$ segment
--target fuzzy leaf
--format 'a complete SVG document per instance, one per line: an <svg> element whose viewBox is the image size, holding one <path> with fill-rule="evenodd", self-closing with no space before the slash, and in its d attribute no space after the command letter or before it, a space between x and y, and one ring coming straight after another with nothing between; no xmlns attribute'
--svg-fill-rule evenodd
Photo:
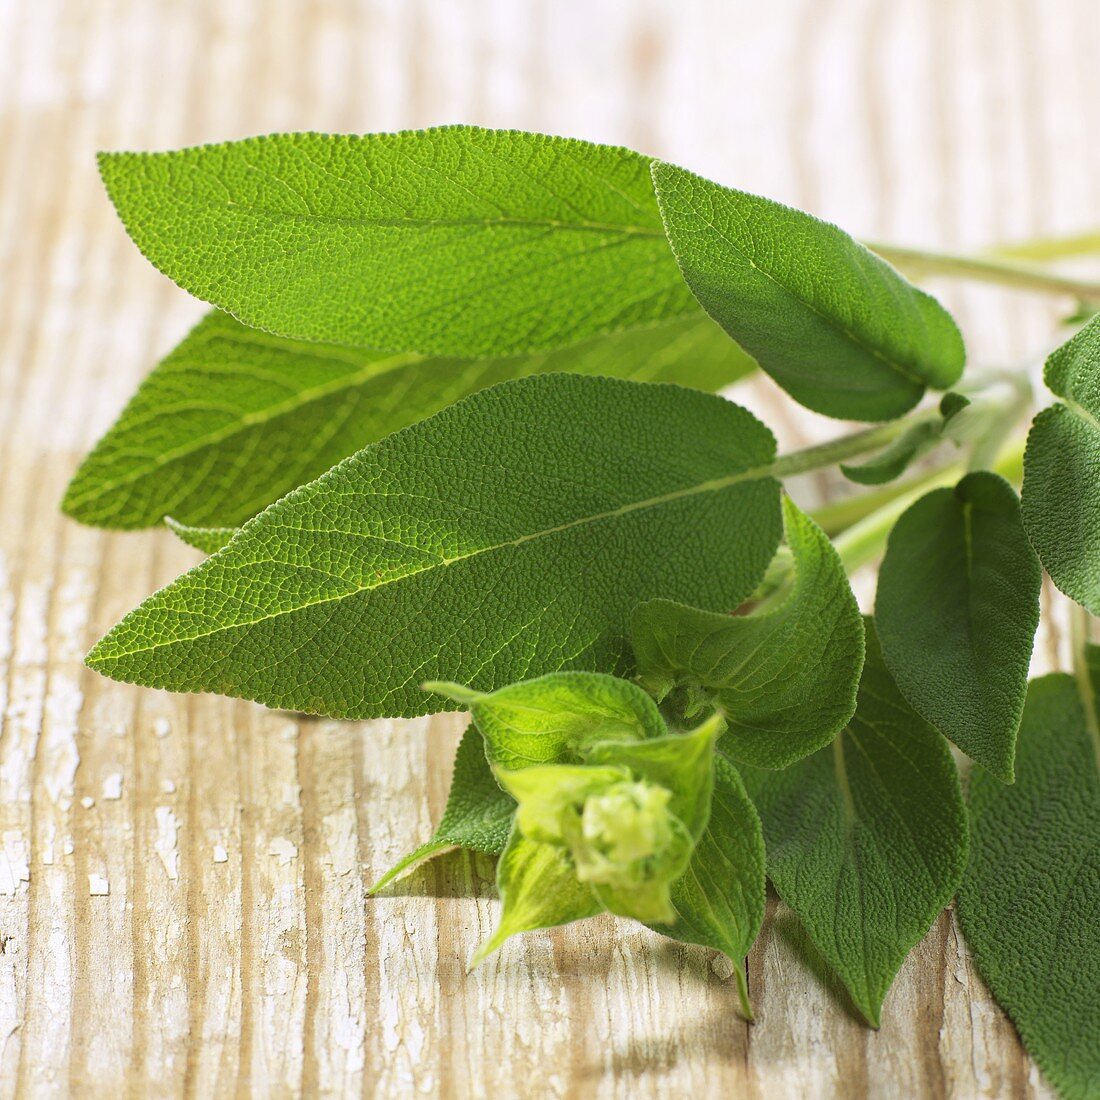
<svg viewBox="0 0 1100 1100"><path fill-rule="evenodd" d="M612 676L588 672L561 672L509 685L491 693L480 693L456 684L427 682L425 688L467 705L485 740L487 756L492 766L514 770L545 764L587 762L591 746L600 741L638 740L665 736L668 730L653 700L635 684Z"/></svg>
<svg viewBox="0 0 1100 1100"><path fill-rule="evenodd" d="M899 416L917 403L927 386L946 389L960 377L965 356L961 336L949 314L932 298L910 284L888 264L833 225L767 199L723 187L670 164L658 163L652 169L665 228L685 278L703 307L797 402L832 417L879 421Z"/></svg>
<svg viewBox="0 0 1100 1100"><path fill-rule="evenodd" d="M762 818L769 875L779 895L797 915L815 946L844 982L857 1009L876 1027L883 999L905 957L953 895L966 865L967 823L958 774L946 742L909 707L890 678L868 620L867 651L856 714L832 746L781 772L742 768L742 779Z"/></svg>
<svg viewBox="0 0 1100 1100"><path fill-rule="evenodd" d="M504 850L510 832L516 803L496 782L486 759L484 741L476 726L470 725L458 745L448 799L443 815L431 839L400 860L367 891L372 894L410 873L428 859L456 848L470 849L489 854L497 854Z"/></svg>
<svg viewBox="0 0 1100 1100"><path fill-rule="evenodd" d="M168 513L186 528L235 527L287 492L316 477L358 449L422 419L470 393L511 378L561 371L652 381L673 381L704 390L718 390L744 375L755 365L704 313L591 340L557 352L476 361L389 353L289 340L248 328L224 313L213 311L151 372L113 426L84 461L67 489L62 509L83 523L131 529L156 524Z"/></svg>
<svg viewBox="0 0 1100 1100"><path fill-rule="evenodd" d="M671 925L654 925L654 930L680 941L697 944L724 953L735 965L745 1016L752 1019L742 964L760 929L765 911L765 849L759 818L734 767L718 755L714 762L714 788L708 825L698 842L686 872L671 888L671 901L677 917Z"/></svg>
<svg viewBox="0 0 1100 1100"><path fill-rule="evenodd" d="M185 289L257 328L300 339L463 357L502 355L566 345L598 334L694 314L697 310L665 240L649 174L650 159L625 149L530 133L456 126L364 136L309 133L280 134L162 153L112 153L99 156L103 180L129 234L151 262Z"/></svg>
<svg viewBox="0 0 1100 1100"><path fill-rule="evenodd" d="M996 474L980 472L966 476L954 488L944 487L926 494L903 514L892 531L879 576L875 619L885 661L905 699L928 721L976 761L1006 783L1012 782L1015 738L1023 710L1031 652L1038 621L1042 570L1021 523L1019 502L1010 485Z"/></svg>
<svg viewBox="0 0 1100 1100"><path fill-rule="evenodd" d="M662 595L714 609L737 606L756 586L779 541L779 484L770 474L775 440L750 413L717 397L679 388L557 373L518 380L473 395L427 420L371 445L251 519L224 549L146 601L94 647L88 665L118 679L180 691L213 691L250 698L275 706L342 717L411 716L440 708L441 699L420 693L418 683L447 675L484 690L563 668L626 669L626 620L636 603Z"/></svg>
<svg viewBox="0 0 1100 1100"><path fill-rule="evenodd" d="M1096 615L1100 615L1100 316L1049 356L1045 368L1046 385L1063 400L1040 412L1034 419L1025 450L1022 495L1023 517L1027 532L1046 570L1058 589Z"/></svg>
<svg viewBox="0 0 1100 1100"><path fill-rule="evenodd" d="M215 553L227 544L237 534L239 527L203 527L184 524L171 517L165 517L165 526L183 542L208 555Z"/></svg>
<svg viewBox="0 0 1100 1100"><path fill-rule="evenodd" d="M559 846L528 840L514 827L511 836L498 864L497 882L501 903L501 918L492 936L477 949L469 964L474 967L503 945L508 938L519 933L561 925L599 914L604 908L590 886L578 880L565 849Z"/></svg>
<svg viewBox="0 0 1100 1100"><path fill-rule="evenodd" d="M1032 682L1019 736L1016 784L1007 788L978 771L970 781L971 856L958 899L958 915L983 977L1015 1024L1030 1054L1065 1100L1085 1100L1100 1094L1100 743L1091 732L1073 678L1058 673ZM1092 651L1091 693L1097 690L1096 650Z"/></svg>
<svg viewBox="0 0 1100 1100"><path fill-rule="evenodd" d="M861 485L882 485L896 479L915 461L927 453L940 442L942 435L942 424L925 421L912 426L881 452L859 464L840 464L840 469L846 478Z"/></svg>
<svg viewBox="0 0 1100 1100"><path fill-rule="evenodd" d="M782 604L770 612L738 616L715 614L661 599L640 606L631 618L630 635L643 684L662 698L677 687L711 694L730 726L719 747L734 760L770 768L783 768L828 743L852 716L863 658L863 623L841 561L824 533L786 497L783 504L786 537L794 559L795 583Z"/></svg>

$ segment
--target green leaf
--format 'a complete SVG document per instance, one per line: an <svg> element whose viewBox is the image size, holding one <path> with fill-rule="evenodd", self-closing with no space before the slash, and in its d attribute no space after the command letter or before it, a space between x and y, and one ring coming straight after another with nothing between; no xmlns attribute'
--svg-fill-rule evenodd
<svg viewBox="0 0 1100 1100"><path fill-rule="evenodd" d="M470 725L458 745L448 800L442 817L431 839L400 860L367 891L372 894L408 874L430 858L456 848L470 849L494 855L504 850L511 829L516 803L497 783L487 763L483 739L476 726Z"/></svg>
<svg viewBox="0 0 1100 1100"><path fill-rule="evenodd" d="M764 198L723 187L672 165L657 163L652 170L665 228L685 278L703 307L797 402L829 416L861 420L882 420L897 417L915 405L927 387L948 388L960 377L964 360L963 341L950 315L931 297L912 286L889 265L833 225Z"/></svg>
<svg viewBox="0 0 1100 1100"><path fill-rule="evenodd" d="M1095 742L1073 680L1058 673L1031 683L1018 745L1016 784L1006 788L980 772L970 782L971 857L958 899L959 918L983 976L1017 1028L1029 1053L1066 1100L1083 1100L1100 1095L1100 797L1100 744ZM1092 692L1097 688L1096 650L1092 650Z"/></svg>
<svg viewBox="0 0 1100 1100"><path fill-rule="evenodd" d="M653 925L654 930L679 941L697 944L724 953L735 966L745 1017L753 1019L742 964L759 932L765 912L765 848L759 818L734 767L720 756L714 759L714 788L709 819L684 875L673 884L670 897L677 917L671 925Z"/></svg>
<svg viewBox="0 0 1100 1100"><path fill-rule="evenodd" d="M888 483L901 475L911 464L934 448L942 440L942 424L925 421L912 426L882 451L862 463L856 464L840 463L840 471L851 481L864 485L879 485Z"/></svg>
<svg viewBox="0 0 1100 1100"><path fill-rule="evenodd" d="M866 658L855 716L832 746L781 772L742 768L744 783L761 816L767 851L768 873L779 895L798 916L813 943L846 985L857 1008L872 1025L877 1027L883 998L910 948L917 943L955 892L966 862L967 822L958 775L946 742L907 705L889 676L868 620Z"/></svg>
<svg viewBox="0 0 1100 1100"><path fill-rule="evenodd" d="M165 525L183 542L209 555L215 553L227 544L238 531L237 527L201 527L184 524L169 516L165 518Z"/></svg>
<svg viewBox="0 0 1100 1100"><path fill-rule="evenodd" d="M891 533L879 576L875 618L884 658L902 694L919 713L972 758L1003 781L1012 783L1015 736L1022 716L1034 635L1038 625L1042 570L1022 526L1019 502L1011 486L998 475L979 471L963 478L954 488L944 487L926 494L902 515Z"/></svg>
<svg viewBox="0 0 1100 1100"><path fill-rule="evenodd" d="M458 126L370 135L280 134L170 152L100 154L103 181L130 236L153 264L191 293L256 327L293 338L464 357L503 355L567 345L594 335L693 314L697 310L665 241L649 173L650 159L625 149L530 133Z"/></svg>
<svg viewBox="0 0 1100 1100"><path fill-rule="evenodd" d="M735 760L769 768L783 768L827 744L853 715L864 650L862 620L840 559L824 533L786 497L783 504L786 537L794 559L795 581L790 593L775 610L738 617L707 612L661 599L639 606L631 618L630 635L643 684L661 699L677 687L713 696L730 726L720 743L721 750Z"/></svg>
<svg viewBox="0 0 1100 1100"><path fill-rule="evenodd" d="M435 682L424 683L425 689L463 703L469 710L484 738L489 761L493 766L514 770L541 764L587 762L590 747L599 741L636 740L666 736L666 726L653 700L637 685L609 675L587 672L560 672L509 685L491 693L479 693L459 685Z"/></svg>
<svg viewBox="0 0 1100 1100"><path fill-rule="evenodd" d="M1100 613L1100 318L1096 318L1048 358L1045 369L1046 384L1062 401L1040 412L1034 419L1025 450L1022 495L1023 517L1027 532L1046 570L1058 589L1096 615Z"/></svg>
<svg viewBox="0 0 1100 1100"><path fill-rule="evenodd" d="M566 850L562 847L530 840L514 827L511 837L498 864L497 883L502 906L500 921L492 936L480 946L471 959L471 969L503 945L506 940L517 933L561 925L599 914L604 909L590 886L578 880Z"/></svg>
<svg viewBox="0 0 1100 1100"><path fill-rule="evenodd" d="M89 524L121 528L149 527L169 515L187 527L235 527L295 487L315 478L358 449L422 419L470 393L516 377L560 371L652 381L673 381L704 390L718 390L745 375L755 364L703 313L596 339L557 352L476 361L389 353L289 340L251 329L225 314L213 311L151 372L113 426L84 461L67 489L62 508L72 517Z"/></svg>
<svg viewBox="0 0 1100 1100"><path fill-rule="evenodd" d="M250 520L225 548L148 600L94 647L88 665L117 679L181 691L212 691L251 698L274 706L341 717L410 716L438 709L441 700L420 693L419 683L448 676L485 691L562 668L626 671L626 621L635 604L660 595L714 609L736 607L755 587L778 545L779 483L770 475L775 443L769 431L746 411L720 398L677 387L557 374L522 379L474 394L443 412L366 448Z"/></svg>

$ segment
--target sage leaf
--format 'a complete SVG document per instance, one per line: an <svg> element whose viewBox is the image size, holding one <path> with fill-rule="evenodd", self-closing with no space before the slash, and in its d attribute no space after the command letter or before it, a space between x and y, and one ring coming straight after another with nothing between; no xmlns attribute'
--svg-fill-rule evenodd
<svg viewBox="0 0 1100 1100"><path fill-rule="evenodd" d="M649 173L650 159L625 149L524 132L455 126L363 136L310 133L281 134L160 153L105 153L98 159L105 186L131 238L153 264L189 292L236 316L247 325L298 339L472 358L547 349L613 331L690 315L698 311L666 243Z"/></svg>
<svg viewBox="0 0 1100 1100"><path fill-rule="evenodd" d="M479 389L524 375L565 371L646 381L672 381L713 392L739 379L755 364L703 313L590 340L555 352L482 360L461 360L294 341L249 328L220 311L213 311L149 374L118 419L80 466L65 494L63 511L84 523L115 528L135 528L158 524L167 514L186 527L235 527L301 484L310 481L358 449L422 419Z"/></svg>
<svg viewBox="0 0 1100 1100"><path fill-rule="evenodd" d="M1100 742L1090 724L1072 677L1056 673L1031 683L1018 742L1016 784L1006 788L981 772L972 775L969 790L972 853L958 899L959 918L984 980L1015 1024L1028 1051L1065 1100L1087 1100L1100 1092ZM1091 650L1090 694L1098 688L1096 649Z"/></svg>
<svg viewBox="0 0 1100 1100"><path fill-rule="evenodd" d="M1018 497L1006 480L987 471L966 475L956 486L936 489L922 497L901 516L890 535L879 576L875 620L885 662L901 692L913 708L968 755L1003 781L1012 783L1016 733L1023 711L1030 659L1040 612L1041 567L1022 526Z"/></svg>
<svg viewBox="0 0 1100 1100"><path fill-rule="evenodd" d="M497 884L501 902L501 918L492 936L477 949L470 962L471 969L503 945L508 938L519 933L557 926L596 915L604 909L590 885L578 880L566 849L560 846L531 840L523 836L517 827L513 827L510 839L498 863Z"/></svg>
<svg viewBox="0 0 1100 1100"><path fill-rule="evenodd" d="M883 420L898 417L916 404L927 386L945 390L960 377L964 361L963 341L952 318L935 300L907 282L892 267L835 226L770 200L721 186L673 165L656 163L652 171L665 228L685 279L702 306L796 402L829 416L860 420Z"/></svg>
<svg viewBox="0 0 1100 1100"><path fill-rule="evenodd" d="M203 527L184 524L171 517L165 517L165 525L183 542L208 555L215 553L227 544L240 528L233 527Z"/></svg>
<svg viewBox="0 0 1100 1100"><path fill-rule="evenodd" d="M451 784L445 810L431 839L404 857L370 887L368 893L373 894L410 873L430 858L459 847L495 855L503 851L509 835L516 806L515 801L498 785L487 762L483 738L475 726L471 725L464 733L457 750Z"/></svg>
<svg viewBox="0 0 1100 1100"><path fill-rule="evenodd" d="M697 843L685 874L672 885L671 900L676 916L671 925L651 925L654 930L672 938L723 952L734 964L744 1016L751 1021L752 1017L743 963L762 925L766 906L765 849L760 820L735 768L719 755L714 759L714 787L707 826Z"/></svg>
<svg viewBox="0 0 1100 1100"><path fill-rule="evenodd" d="M925 421L912 426L879 453L861 463L855 464L840 463L840 471L851 481L864 485L883 485L899 477L912 463L925 455L939 443L942 437L941 426L933 422Z"/></svg>
<svg viewBox="0 0 1100 1100"><path fill-rule="evenodd" d="M664 737L668 730L653 700L639 686L610 675L587 672L560 672L509 685L491 693L480 693L458 684L426 682L424 688L467 705L484 738L487 756L492 766L514 770L538 765L587 761L590 747L600 741L635 740Z"/></svg>
<svg viewBox="0 0 1100 1100"><path fill-rule="evenodd" d="M739 616L711 613L659 598L638 607L631 618L630 635L642 683L661 700L680 687L701 703L709 698L719 707L729 727L719 743L722 751L736 761L768 768L782 768L828 744L854 713L864 650L862 618L839 557L820 528L785 497L783 511L786 539L793 556L795 579L790 592L774 610Z"/></svg>
<svg viewBox="0 0 1100 1100"><path fill-rule="evenodd" d="M222 550L149 599L97 644L87 659L90 666L117 679L181 691L212 691L254 699L275 706L342 717L412 716L440 708L441 700L419 692L420 682L453 676L483 691L559 669L626 670L626 627L633 606L660 595L712 609L735 607L755 588L775 551L780 533L779 484L770 474L775 444L770 432L747 411L714 396L675 387L555 373L516 380L478 393L361 451L251 519Z"/></svg>
<svg viewBox="0 0 1100 1100"><path fill-rule="evenodd" d="M884 664L872 624L868 620L866 657L855 716L830 747L783 771L742 768L742 779L761 816L767 853L768 874L780 896L798 917L817 949L842 980L859 1012L877 1028L883 999L905 957L954 894L966 864L967 821L958 774L946 742L904 701Z"/></svg>
<svg viewBox="0 0 1100 1100"><path fill-rule="evenodd" d="M1025 450L1022 495L1023 517L1027 532L1048 574L1061 591L1096 615L1100 614L1100 316L1053 353L1045 363L1045 383L1062 401L1038 413L1033 422Z"/></svg>

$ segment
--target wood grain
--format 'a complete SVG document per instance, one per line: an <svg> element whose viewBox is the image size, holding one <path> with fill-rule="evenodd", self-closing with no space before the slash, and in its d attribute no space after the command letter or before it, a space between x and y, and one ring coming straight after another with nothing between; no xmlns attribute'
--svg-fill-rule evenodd
<svg viewBox="0 0 1100 1100"><path fill-rule="evenodd" d="M776 0L768 5L639 0L354 3L350 0L0 0L0 969L0 1096L436 1095L440 1096L1037 1097L1050 1095L977 976L952 914L944 914L904 967L875 1034L856 1023L784 907L776 905L748 964L758 1024L741 1023L724 963L610 918L513 942L472 976L464 962L495 917L490 862L457 855L438 860L392 895L368 902L363 886L431 829L441 810L460 722L454 718L362 724L306 721L225 699L169 696L108 682L81 667L82 653L124 612L197 559L167 533L101 534L62 519L56 507L69 474L151 363L184 333L202 309L152 271L127 241L99 187L92 155L97 148L162 148L283 129L375 130L456 120L527 127L632 144L735 184L808 207L866 236L954 248L1095 225L1100 76L1094 58L1100 11L1090 0L899 0ZM944 287L945 299L962 319L973 357L997 364L1029 362L1053 339L1059 304L984 288ZM755 381L741 393L793 445L837 430ZM821 477L799 488L809 498L836 488Z"/></svg>

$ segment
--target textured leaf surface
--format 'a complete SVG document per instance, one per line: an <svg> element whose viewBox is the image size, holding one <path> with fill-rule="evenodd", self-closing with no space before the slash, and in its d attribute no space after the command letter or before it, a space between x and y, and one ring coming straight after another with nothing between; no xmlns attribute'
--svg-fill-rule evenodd
<svg viewBox="0 0 1100 1100"><path fill-rule="evenodd" d="M917 403L927 386L946 389L960 377L964 360L963 341L950 315L932 298L911 285L890 266L833 225L767 199L723 187L672 165L657 163L653 172L664 225L686 281L706 311L799 403L827 415L864 421L897 417Z"/></svg>
<svg viewBox="0 0 1100 1100"><path fill-rule="evenodd" d="M1030 538L1046 570L1060 590L1096 615L1100 615L1100 318L1096 318L1048 358L1045 369L1046 384L1062 401L1040 412L1034 420L1025 451L1022 496L1023 518Z"/></svg>
<svg viewBox="0 0 1100 1100"><path fill-rule="evenodd" d="M182 691L213 691L251 698L275 706L347 717L414 715L440 708L440 700L418 691L424 681L453 676L483 691L566 667L613 671L626 667L626 621L635 604L661 595L711 609L735 607L753 590L774 553L780 533L779 485L770 475L775 440L750 413L717 397L675 387L557 374L514 381L479 393L354 455L252 519L224 549L145 602L94 648L88 664L114 678Z"/></svg>
<svg viewBox="0 0 1100 1100"><path fill-rule="evenodd" d="M621 148L521 132L457 126L375 135L280 134L170 152L101 154L100 166L105 185L131 237L151 262L187 290L253 326L294 338L434 354L479 357L563 346L597 334L692 314L698 309L681 278L664 235L649 173L650 159Z"/></svg>
<svg viewBox="0 0 1100 1100"><path fill-rule="evenodd" d="M698 843L686 873L672 887L672 900L677 916L673 925L653 925L654 930L681 941L697 944L724 953L739 968L761 929L765 908L765 847L759 819L735 768L719 755L714 764L714 788L708 825ZM744 978L739 971L739 986Z"/></svg>
<svg viewBox="0 0 1100 1100"><path fill-rule="evenodd" d="M941 439L940 426L932 422L921 422L909 429L881 452L859 464L840 464L841 472L851 481L864 485L880 485L888 483L901 475L915 461L932 449Z"/></svg>
<svg viewBox="0 0 1100 1100"><path fill-rule="evenodd" d="M173 517L165 517L165 524L180 540L208 555L216 552L226 545L237 533L240 528L234 527L204 527L192 526L178 522Z"/></svg>
<svg viewBox="0 0 1100 1100"><path fill-rule="evenodd" d="M456 848L466 848L489 854L499 854L507 843L516 803L496 782L486 759L484 741L476 726L471 725L464 734L458 746L448 798L444 813L431 839L403 858L370 888L370 894L403 877L434 856Z"/></svg>
<svg viewBox="0 0 1100 1100"><path fill-rule="evenodd" d="M902 515L891 533L879 576L875 619L885 661L903 695L919 713L972 758L1005 782L1012 782L1015 739L1026 696L1029 664L1038 621L1042 569L1021 524L1019 501L1010 485L996 474L981 472L968 475L953 488L939 488L925 495Z"/></svg>
<svg viewBox="0 0 1100 1100"><path fill-rule="evenodd" d="M117 421L82 464L68 488L62 508L76 519L99 526L132 528L156 524L167 515L189 527L234 527L294 488L314 478L360 448L428 416L480 388L531 374L564 371L648 381L673 381L703 390L718 390L746 374L755 364L704 313L595 339L554 352L476 361L388 353L290 340L249 328L223 313L212 311L148 376Z"/></svg>
<svg viewBox="0 0 1100 1100"><path fill-rule="evenodd" d="M970 784L971 856L958 901L959 916L982 975L1018 1028L1026 1048L1066 1100L1086 1100L1100 1093L1100 745L1094 744L1073 679L1059 673L1031 683L1018 746L1016 784L1006 788L983 773L974 773Z"/></svg>
<svg viewBox="0 0 1100 1100"><path fill-rule="evenodd" d="M630 634L643 684L662 698L676 688L714 697L730 727L719 743L724 753L739 761L769 768L782 768L827 744L853 715L864 650L862 618L840 559L824 533L786 497L783 504L786 537L795 563L795 585L779 607L769 612L738 617L707 612L662 599L640 606L632 616Z"/></svg>
<svg viewBox="0 0 1100 1100"><path fill-rule="evenodd" d="M486 695L455 685L427 683L425 687L465 703L484 738L487 757L493 766L514 770L544 764L586 762L590 747L597 742L661 738L668 730L653 700L637 685L610 675L582 671L553 673L531 680L511 684Z"/></svg>
<svg viewBox="0 0 1100 1100"><path fill-rule="evenodd" d="M883 999L909 949L922 937L956 890L966 862L967 822L958 775L946 742L907 705L891 679L868 621L867 652L856 714L831 747L781 772L742 768L744 783L761 816L767 852L768 873L778 893L799 918L816 947L846 985L858 1010L876 1027Z"/></svg>

